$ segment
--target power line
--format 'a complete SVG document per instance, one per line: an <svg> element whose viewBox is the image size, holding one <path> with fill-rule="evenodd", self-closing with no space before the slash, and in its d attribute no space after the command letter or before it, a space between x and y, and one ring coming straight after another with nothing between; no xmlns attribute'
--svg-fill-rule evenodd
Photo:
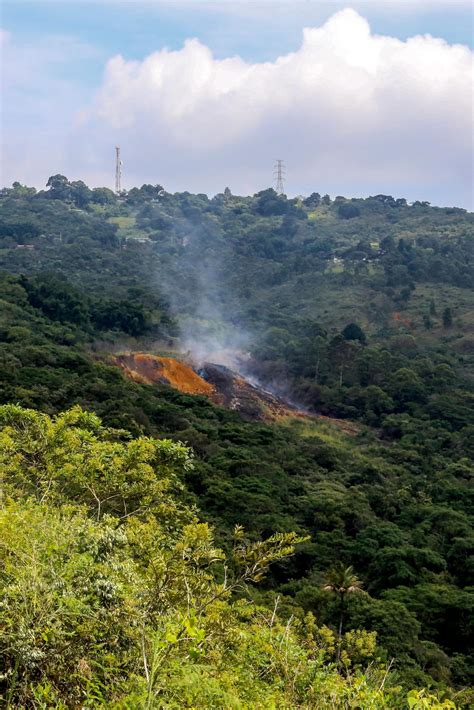
<svg viewBox="0 0 474 710"><path fill-rule="evenodd" d="M274 175L276 183L275 190L279 195L284 194L284 176L285 168L284 163L282 159L277 159L276 163L274 167Z"/></svg>

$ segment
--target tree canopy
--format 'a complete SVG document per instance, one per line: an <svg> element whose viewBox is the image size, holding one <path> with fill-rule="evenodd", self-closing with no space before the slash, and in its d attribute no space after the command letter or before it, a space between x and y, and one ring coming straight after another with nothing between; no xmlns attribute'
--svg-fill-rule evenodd
<svg viewBox="0 0 474 710"><path fill-rule="evenodd" d="M472 703L473 566L472 499L473 452L472 216L463 210L438 208L385 195L359 199L313 195L291 199L266 189L254 196L170 194L159 185L144 185L121 195L55 175L41 192L17 183L0 193L0 391L3 470L1 585L7 605L0 626L6 673L1 691L11 707L142 706L187 707L313 707L383 707L445 707L449 697L461 708ZM134 350L184 357L193 343L223 345L245 356L245 375L299 407L298 417L282 417L274 424L242 420L238 413L165 386L132 381L113 365L113 353ZM344 596L341 628L341 595L323 590L330 571L351 569L365 591ZM346 220L338 211L345 204L360 212ZM202 612L202 604L220 592L225 578L229 587ZM253 562L267 560L249 576Z"/></svg>

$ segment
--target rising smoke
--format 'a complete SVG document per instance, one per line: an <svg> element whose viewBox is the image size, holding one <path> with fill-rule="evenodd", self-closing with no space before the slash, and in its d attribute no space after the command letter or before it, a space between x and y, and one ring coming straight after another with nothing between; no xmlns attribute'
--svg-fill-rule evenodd
<svg viewBox="0 0 474 710"><path fill-rule="evenodd" d="M249 351L255 336L243 324L240 300L229 278L232 273L232 254L222 229L213 219L195 215L173 225L178 232L179 252L162 263L158 277L158 288L168 299L173 314L178 320L180 333L178 347L197 367L211 361L243 374L250 356Z"/></svg>

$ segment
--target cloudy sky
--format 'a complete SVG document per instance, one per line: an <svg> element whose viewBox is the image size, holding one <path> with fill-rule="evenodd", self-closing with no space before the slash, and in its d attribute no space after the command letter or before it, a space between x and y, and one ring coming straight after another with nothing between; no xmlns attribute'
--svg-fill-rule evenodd
<svg viewBox="0 0 474 710"><path fill-rule="evenodd" d="M347 3L336 0L168 0L3 0L1 21L2 157L1 184L9 184L15 180L42 188L49 175L60 172L72 179L84 179L89 185L114 185L114 145L122 146L125 188L145 182L160 183L169 191L184 190L214 194L228 186L236 193L250 194L271 185L274 159L283 158L287 167L287 194L306 194L315 191L354 196L383 193L445 205L472 206L472 3L464 0L369 0Z"/></svg>

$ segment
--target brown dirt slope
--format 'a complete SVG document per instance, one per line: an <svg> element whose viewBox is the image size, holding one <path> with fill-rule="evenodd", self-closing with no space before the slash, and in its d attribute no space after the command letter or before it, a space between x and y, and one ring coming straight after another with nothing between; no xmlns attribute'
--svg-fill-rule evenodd
<svg viewBox="0 0 474 710"><path fill-rule="evenodd" d="M212 363L206 363L195 370L192 365L170 357L163 357L147 353L133 352L114 356L111 361L120 367L126 376L137 382L150 385L159 383L169 385L181 392L196 395L205 395L213 402L239 412L244 419L268 422L282 421L287 418L322 419L329 421L342 430L351 435L357 434L359 427L353 423L307 412L298 408L281 398L250 382L237 373L224 366Z"/></svg>
<svg viewBox="0 0 474 710"><path fill-rule="evenodd" d="M173 358L156 356L148 353L129 353L113 356L113 362L119 366L130 379L145 384L153 384L158 383L167 384L184 393L206 395L213 399L214 389L213 385L207 382L201 377L188 365Z"/></svg>

